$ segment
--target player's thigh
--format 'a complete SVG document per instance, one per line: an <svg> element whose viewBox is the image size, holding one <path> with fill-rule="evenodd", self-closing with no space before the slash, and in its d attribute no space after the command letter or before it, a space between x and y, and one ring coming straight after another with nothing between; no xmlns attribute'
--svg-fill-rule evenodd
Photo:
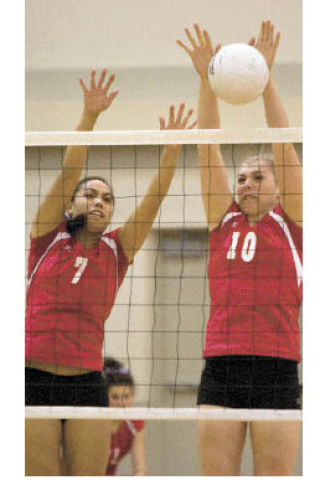
<svg viewBox="0 0 320 480"><path fill-rule="evenodd" d="M105 473L109 455L111 431L111 422L108 420L99 420L81 419L79 420L67 420L65 425L64 436L64 454L69 475L104 475Z"/></svg>
<svg viewBox="0 0 320 480"><path fill-rule="evenodd" d="M60 420L54 419L26 419L25 424L25 453L26 475L44 476L61 475L60 458L60 453L62 437L62 425Z"/></svg>
<svg viewBox="0 0 320 480"><path fill-rule="evenodd" d="M250 424L250 432L253 455L255 475L292 475L294 468L301 435L301 422L297 421L285 421L273 422L257 421Z"/></svg>
<svg viewBox="0 0 320 480"><path fill-rule="evenodd" d="M240 470L241 460L242 453L246 436L247 425L246 422L236 421L212 420L200 420L197 425L198 435L198 443L199 453L202 471L203 475L238 475ZM203 409L222 408L210 405L199 405Z"/></svg>

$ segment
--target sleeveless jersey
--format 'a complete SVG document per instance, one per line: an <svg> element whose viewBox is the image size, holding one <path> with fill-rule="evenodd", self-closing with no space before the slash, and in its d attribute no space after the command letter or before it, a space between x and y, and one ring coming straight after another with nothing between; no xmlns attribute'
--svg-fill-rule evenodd
<svg viewBox="0 0 320 480"><path fill-rule="evenodd" d="M204 357L224 355L253 355L270 356L300 361L300 343L299 316L302 293L302 229L289 219L279 204L254 225L250 226L245 215L240 211L237 204L233 203L227 212L220 225L211 232L210 238L208 274L211 303L209 320L207 326Z"/></svg>
<svg viewBox="0 0 320 480"><path fill-rule="evenodd" d="M40 238L31 238L28 268L28 281L26 319L26 344L25 351L27 360L35 360L51 364L79 367L101 371L103 366L102 351L104 336L104 322L108 317L113 306L117 292L123 280L129 264L118 239L118 229L102 236L97 246L91 249L86 249L66 231L65 224L61 224L56 229Z"/></svg>
<svg viewBox="0 0 320 480"><path fill-rule="evenodd" d="M123 421L120 426L118 430L112 435L111 439L110 454L107 468L106 473L107 476L111 475L115 475L119 463L122 458L131 450L134 438L144 427L144 420L133 420L131 421Z"/></svg>

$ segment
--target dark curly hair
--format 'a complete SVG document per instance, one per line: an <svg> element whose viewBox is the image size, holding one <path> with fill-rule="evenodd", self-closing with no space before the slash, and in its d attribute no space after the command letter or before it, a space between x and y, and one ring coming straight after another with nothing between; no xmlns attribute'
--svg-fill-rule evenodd
<svg viewBox="0 0 320 480"><path fill-rule="evenodd" d="M104 375L107 391L108 391L111 386L129 386L133 391L135 384L133 377L129 369L126 368L122 363L115 359L111 357L105 357L104 360L103 375Z"/></svg>

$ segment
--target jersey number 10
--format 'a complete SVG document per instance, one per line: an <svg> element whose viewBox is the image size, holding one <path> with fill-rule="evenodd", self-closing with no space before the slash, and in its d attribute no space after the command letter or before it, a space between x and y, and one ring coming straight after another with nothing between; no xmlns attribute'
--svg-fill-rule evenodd
<svg viewBox="0 0 320 480"><path fill-rule="evenodd" d="M255 232L248 232L245 237L243 241L243 245L241 251L241 257L244 262L251 262L254 257L256 249L257 239ZM227 254L227 259L232 260L236 259L237 253L237 247L240 235L240 232L233 232L232 237L232 242Z"/></svg>

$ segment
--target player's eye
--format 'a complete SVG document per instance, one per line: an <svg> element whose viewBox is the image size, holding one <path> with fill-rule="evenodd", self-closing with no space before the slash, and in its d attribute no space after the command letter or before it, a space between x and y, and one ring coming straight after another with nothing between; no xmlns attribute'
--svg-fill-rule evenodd
<svg viewBox="0 0 320 480"><path fill-rule="evenodd" d="M84 195L85 198L93 198L93 194L90 192L85 192Z"/></svg>
<svg viewBox="0 0 320 480"><path fill-rule="evenodd" d="M255 180L258 181L262 181L264 177L262 176L264 175L258 174L256 175L255 176Z"/></svg>

